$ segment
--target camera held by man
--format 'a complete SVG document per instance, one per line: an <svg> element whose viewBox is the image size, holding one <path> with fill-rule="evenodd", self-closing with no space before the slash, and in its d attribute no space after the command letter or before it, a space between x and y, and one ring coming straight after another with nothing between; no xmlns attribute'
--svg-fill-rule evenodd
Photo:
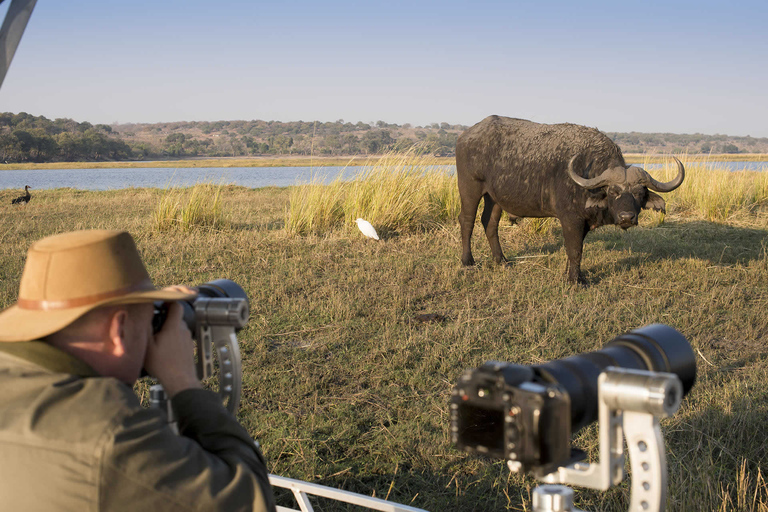
<svg viewBox="0 0 768 512"><path fill-rule="evenodd" d="M265 461L257 445L233 415L239 402L241 370L235 333L248 320L248 304L243 289L231 281L216 280L193 289L181 285L158 290L153 284L131 236L125 231L89 230L51 236L31 244L21 278L17 303L0 313L0 429L0 495L7 510L160 510L167 511L223 510L274 511L275 506ZM160 383L177 421L175 431L166 416L154 408L143 408L132 387L144 370ZM219 354L219 393L204 389L199 379L214 375L213 350ZM193 337L198 346L198 365L196 369Z"/></svg>
<svg viewBox="0 0 768 512"><path fill-rule="evenodd" d="M198 379L202 381L213 376L214 372L213 350L216 351L219 367L219 394L226 407L232 414L236 414L240 403L242 375L241 360L236 333L246 325L249 317L249 301L246 293L242 287L234 281L226 279L217 279L195 287L197 296L192 299L178 301L183 310L182 319L196 341L197 353L196 367ZM158 384L153 386L150 391L152 406L167 411L169 422L173 423L174 415L162 386ZM168 302L157 301L152 321L153 333L160 331L168 315Z"/></svg>

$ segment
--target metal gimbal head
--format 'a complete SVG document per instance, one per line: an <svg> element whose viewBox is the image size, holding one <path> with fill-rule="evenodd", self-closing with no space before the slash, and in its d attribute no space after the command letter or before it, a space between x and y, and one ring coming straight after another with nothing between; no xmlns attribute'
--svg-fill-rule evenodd
<svg viewBox="0 0 768 512"><path fill-rule="evenodd" d="M599 439L599 462L591 464L579 462L566 467L561 467L541 479L548 484L537 487L533 494L533 511L538 512L584 512L573 508L573 490L561 484L570 484L601 490L605 490L620 483L624 476L624 455L623 442L625 437L629 449L631 476L631 512L643 512L664 511L666 502L667 469L664 445L659 423L660 418L671 416L679 408L683 394L680 379L674 374L609 367L598 378L599 406L598 417ZM516 472L519 467L514 461L507 461L510 469Z"/></svg>
<svg viewBox="0 0 768 512"><path fill-rule="evenodd" d="M241 357L235 331L245 327L249 317L248 299L243 298L199 297L194 300L194 337L197 347L197 372L199 380L204 380L214 375L213 351L215 349L219 365L218 370L219 393L226 408L235 416L239 407L242 387L242 376ZM155 384L150 387L150 407L166 410L169 423L173 424L175 419L170 402L160 384Z"/></svg>

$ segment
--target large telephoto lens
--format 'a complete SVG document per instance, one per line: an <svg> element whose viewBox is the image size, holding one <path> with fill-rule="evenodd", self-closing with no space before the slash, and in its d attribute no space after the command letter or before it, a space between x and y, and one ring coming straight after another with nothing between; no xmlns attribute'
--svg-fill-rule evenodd
<svg viewBox="0 0 768 512"><path fill-rule="evenodd" d="M676 330L663 324L652 324L619 336L609 342L600 350L532 366L535 372L544 380L558 384L567 391L571 402L571 431L574 433L597 419L598 396L597 389L598 377L608 366L676 374L681 381L684 395L688 393L696 379L696 362L690 343Z"/></svg>

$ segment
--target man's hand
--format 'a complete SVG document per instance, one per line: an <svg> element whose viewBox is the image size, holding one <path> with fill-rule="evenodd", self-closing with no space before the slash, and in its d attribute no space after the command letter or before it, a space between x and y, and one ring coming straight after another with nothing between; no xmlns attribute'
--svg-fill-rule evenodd
<svg viewBox="0 0 768 512"><path fill-rule="evenodd" d="M162 385L169 398L186 389L202 387L196 373L193 350L194 344L190 331L182 320L183 308L178 302L169 303L168 316L160 331L155 334L150 339L145 360L145 367L150 374L158 379ZM195 292L184 287L172 287L178 290Z"/></svg>

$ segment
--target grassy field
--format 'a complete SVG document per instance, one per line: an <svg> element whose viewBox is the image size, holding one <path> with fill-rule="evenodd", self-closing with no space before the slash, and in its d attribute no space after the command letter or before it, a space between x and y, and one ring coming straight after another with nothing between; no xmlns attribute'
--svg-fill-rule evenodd
<svg viewBox="0 0 768 512"><path fill-rule="evenodd" d="M642 213L640 226L624 232L609 226L587 236L582 269L591 285L584 289L564 283L565 256L558 223L539 229L502 223L499 236L511 266L494 266L480 227L472 240L477 267L461 268L459 226L451 220L410 229L391 229L380 243L364 238L348 218L322 232L299 237L286 230L292 189L221 187L218 202L226 222L193 229L157 229L158 204L171 192L145 189L93 192L65 189L37 191L30 205L13 208L0 196L0 308L14 303L27 246L43 236L75 229L118 228L133 232L156 285L197 284L225 276L242 284L251 297L251 323L240 334L244 366L244 390L239 419L264 448L272 473L299 478L437 511L531 510L530 493L536 482L527 476L511 475L504 464L457 452L448 442L449 392L461 373L488 360L539 363L598 348L618 334L656 321L674 326L689 339L697 355L698 381L675 416L662 422L669 467L668 511L768 510L768 487L765 476L768 453L768 216L764 202L740 199L730 212L709 218L692 202L697 193L683 188L669 195L667 217ZM629 492L627 483L606 493L577 489L577 507L589 510L627 510ZM732 173L711 185L710 196L740 187L743 176ZM596 454L596 431L593 425L577 436L576 445ZM437 312L445 321L419 323L414 315ZM349 510L321 502L318 510Z"/></svg>

